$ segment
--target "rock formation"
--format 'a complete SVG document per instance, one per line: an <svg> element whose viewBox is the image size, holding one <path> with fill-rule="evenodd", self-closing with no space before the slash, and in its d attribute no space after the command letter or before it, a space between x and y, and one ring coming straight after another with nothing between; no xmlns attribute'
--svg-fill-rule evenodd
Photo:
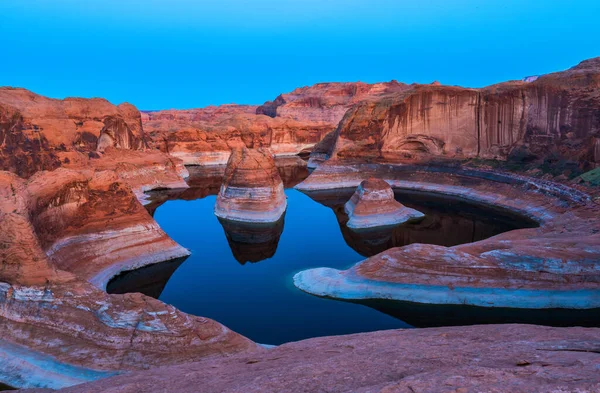
<svg viewBox="0 0 600 393"><path fill-rule="evenodd" d="M97 393L104 392L163 391L204 393L215 392L307 392L452 393L496 392L501 393L556 392L596 392L600 390L600 377L597 368L599 329L569 328L552 328L529 325L492 325L468 327L392 330L333 337L321 337L282 345L261 354L237 355L219 359L207 359L196 362L118 376L61 391L65 393Z"/></svg>
<svg viewBox="0 0 600 393"><path fill-rule="evenodd" d="M0 274L0 380L12 386L25 387L45 386L58 388L108 376L117 372L186 361L203 356L258 349L255 344L211 320L190 316L162 303L138 294L111 296L102 290L109 279L121 271L187 255L188 251L169 238L152 219L115 172L58 169L52 172L41 171L26 181L8 172L0 172Z"/></svg>
<svg viewBox="0 0 600 393"><path fill-rule="evenodd" d="M386 180L393 188L447 195L516 214L536 222L537 226L508 232L487 239L449 247L419 244L388 249L344 271L322 268L297 273L294 283L309 293L345 300L384 299L426 304L542 309L567 308L582 310L600 307L600 221L598 217L598 195L586 188L597 183L600 160L600 57L563 72L476 89L431 85L333 83L301 88L258 107L233 105L184 111L143 112L128 104L114 105L103 99L49 99L23 89L0 88L0 381L19 387L62 387L135 371L70 391L174 390L179 391L319 390L362 391L499 391L600 390L595 364L599 329L552 329L524 325L381 332L338 338L321 338L285 345L269 351L212 320L188 315L143 294L109 295L103 290L110 279L124 271L186 256L189 252L167 236L143 207L151 190L168 189L191 198L216 192L214 184L188 189L186 165L228 163L214 211L222 220L279 223L287 206L280 173L292 184L306 172L274 165L272 153L279 156L311 152L310 166L319 168L297 188L315 190L356 187L368 176ZM495 159L584 172L579 189L514 174L465 166L481 159ZM177 261L166 270L156 268L144 287L154 294L161 290L161 280L153 274L170 274ZM273 249L274 241L258 243L260 252ZM221 168L207 177L219 179Z"/></svg>
<svg viewBox="0 0 600 393"><path fill-rule="evenodd" d="M145 138L142 128L140 112L130 104L113 105L104 99L67 98L63 100L50 99L23 89L0 87L0 169L10 171L26 177L30 176L38 170L50 170L73 163L87 162L90 154L94 155L97 148L101 151L108 145L130 149L137 149L145 147Z"/></svg>
<svg viewBox="0 0 600 393"><path fill-rule="evenodd" d="M149 134L152 146L183 160L186 165L225 164L232 150L244 146L250 148L269 147L275 156L291 155L309 151L329 133L333 131L344 114L353 105L361 100L407 89L406 85L395 82L374 84L356 83L324 83L298 89L288 94L280 95L275 101L266 103L260 107L239 105L226 105L188 110L144 111L143 122L145 131Z"/></svg>
<svg viewBox="0 0 600 393"><path fill-rule="evenodd" d="M287 118L273 118L255 114L247 111L247 107L228 105L217 110L213 107L183 111L164 111L147 113L148 118L144 122L144 128L152 138L152 146L183 160L186 165L225 165L232 150L243 147L254 148L269 148L277 156L294 155L311 148L328 132L334 129L336 125L320 121L302 122Z"/></svg>
<svg viewBox="0 0 600 393"><path fill-rule="evenodd" d="M376 175L385 179L395 188L446 195L507 211L535 220L540 227L510 231L485 240L452 247L418 244L390 249L368 259L345 271L327 268L311 269L298 274L293 278L297 287L312 294L343 299L387 299L436 304L460 304L484 307L541 308L563 308L584 309L600 307L600 221L597 214L597 206L587 194L553 183L508 174L468 169L436 167L415 167L407 165L348 165L338 166L328 163L321 166L296 188L310 190L338 188L360 183L365 176Z"/></svg>
<svg viewBox="0 0 600 393"><path fill-rule="evenodd" d="M285 212L287 204L282 181L271 153L265 149L251 149L243 148L234 150L229 159L223 180L215 206L215 214L221 219L237 221L261 223L278 221Z"/></svg>
<svg viewBox="0 0 600 393"><path fill-rule="evenodd" d="M479 89L432 85L414 85L404 91L390 93L382 97L359 102L348 111L336 130L334 138L328 139L330 147L321 146L317 155L345 159L376 159L381 161L416 160L439 158L463 159L476 157L518 161L535 160L568 161L585 170L598 165L596 141L600 132L600 120L597 109L600 105L600 58L588 60L566 71L542 76L530 83L518 81L503 83Z"/></svg>
<svg viewBox="0 0 600 393"><path fill-rule="evenodd" d="M374 229L384 227L399 225L408 222L412 222L420 220L424 218L424 214L414 209L406 207L399 202L395 200L392 188L383 180L375 178L371 178L362 181L351 198L345 205L345 213L349 216L348 227L354 230L367 229Z"/></svg>

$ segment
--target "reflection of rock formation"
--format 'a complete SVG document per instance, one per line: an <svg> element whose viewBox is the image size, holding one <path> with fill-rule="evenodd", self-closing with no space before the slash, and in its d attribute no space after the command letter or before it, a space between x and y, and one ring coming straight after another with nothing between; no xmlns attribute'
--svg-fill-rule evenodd
<svg viewBox="0 0 600 393"><path fill-rule="evenodd" d="M284 223L283 215L276 223L246 223L220 219L219 220L222 225L233 255L240 264L244 264L247 262L258 262L273 257L277 249L280 237L283 231Z"/></svg>
<svg viewBox="0 0 600 393"><path fill-rule="evenodd" d="M455 326L461 326L485 324L498 324L517 323L534 324L547 326L566 327L572 326L595 327L600 326L600 308L586 310L552 309L489 308L459 305L446 305L424 304L386 300L367 300L354 302L371 307L401 320L415 327L423 328L428 327Z"/></svg>
<svg viewBox="0 0 600 393"><path fill-rule="evenodd" d="M421 193L412 193L404 192L396 196L407 206L414 207L423 212L426 216L423 220L417 223L409 223L395 227L382 228L378 230L358 231L351 230L347 225L349 219L344 210L344 204L350 197L351 190L340 190L336 191L324 191L307 193L312 199L332 209L336 216L344 239L349 246L363 256L369 257L394 247L401 247L413 243L432 244L451 246L482 240L503 232L523 227L529 227L533 224L518 217L508 216L502 216L495 213L458 200L443 198Z"/></svg>
<svg viewBox="0 0 600 393"><path fill-rule="evenodd" d="M243 148L234 150L230 156L215 206L215 215L223 219L247 222L276 222L285 212L287 205L283 184L271 152L266 149L251 149Z"/></svg>
<svg viewBox="0 0 600 393"><path fill-rule="evenodd" d="M152 265L131 271L125 272L111 280L107 286L107 292L111 294L140 293L158 299L172 275L187 258L185 257L169 261Z"/></svg>
<svg viewBox="0 0 600 393"><path fill-rule="evenodd" d="M344 209L349 218L346 225L353 230L376 230L385 227L394 226L410 222L421 220L424 216L421 212L403 205L394 199L394 193L389 184L383 180L375 178L371 178L362 181L349 201L345 204Z"/></svg>

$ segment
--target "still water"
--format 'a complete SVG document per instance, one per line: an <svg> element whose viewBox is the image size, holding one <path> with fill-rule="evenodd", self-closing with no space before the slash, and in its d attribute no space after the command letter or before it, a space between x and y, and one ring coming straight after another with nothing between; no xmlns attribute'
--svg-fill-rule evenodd
<svg viewBox="0 0 600 393"><path fill-rule="evenodd" d="M302 292L293 286L292 276L301 270L321 266L345 269L369 256L389 248L417 242L449 246L480 240L508 230L535 225L522 219L453 200L436 198L425 194L397 194L396 199L427 214L422 222L383 231L359 234L347 229L343 203L351 197L352 190L307 195L287 187L288 208L283 220L273 225L248 227L219 221L213 212L222 169L195 169L190 180L192 188L180 193L157 193L153 204L148 207L158 223L173 239L191 250L192 255L186 259L152 266L122 275L109 284L108 291L112 293L141 292L173 305L185 312L214 319L257 342L268 344L277 344L317 336L334 335L397 328L495 322L529 322L536 315L503 310L480 313L478 309L455 307L448 308L396 303L369 302L362 304L319 298ZM285 185L291 187L307 175L305 169L288 166L280 169Z"/></svg>

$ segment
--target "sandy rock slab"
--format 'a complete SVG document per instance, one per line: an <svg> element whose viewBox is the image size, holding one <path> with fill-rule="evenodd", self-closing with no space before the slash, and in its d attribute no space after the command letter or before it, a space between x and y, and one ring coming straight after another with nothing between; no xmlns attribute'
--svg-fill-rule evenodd
<svg viewBox="0 0 600 393"><path fill-rule="evenodd" d="M345 205L345 211L349 218L347 225L349 228L355 230L374 229L399 225L408 222L420 220L424 218L424 214L414 209L406 207L394 199L394 193L391 187L385 180L374 178L369 178L361 183L351 198Z"/></svg>
<svg viewBox="0 0 600 393"><path fill-rule="evenodd" d="M342 336L316 338L283 345L261 353L235 355L227 358L202 360L197 362L136 372L62 390L66 393L127 392L224 392L284 392L473 393L489 392L500 393L600 392L600 345L600 329L570 328L552 328L529 325L482 325L467 327L393 330Z"/></svg>

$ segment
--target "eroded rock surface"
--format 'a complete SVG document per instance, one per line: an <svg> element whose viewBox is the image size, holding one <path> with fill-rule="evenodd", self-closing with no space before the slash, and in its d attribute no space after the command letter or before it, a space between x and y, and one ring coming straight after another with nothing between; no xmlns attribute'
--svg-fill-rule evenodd
<svg viewBox="0 0 600 393"><path fill-rule="evenodd" d="M285 212L287 205L283 184L271 152L266 149L251 149L243 148L234 150L229 159L222 183L215 206L215 214L221 219L237 221L262 223L278 221Z"/></svg>
<svg viewBox="0 0 600 393"><path fill-rule="evenodd" d="M355 230L368 229L373 229L398 225L408 222L420 220L425 217L422 213L414 209L406 207L399 202L395 200L393 191L389 184L383 180L375 178L369 178L361 183L351 198L345 205L345 212L349 216L348 227Z"/></svg>
<svg viewBox="0 0 600 393"><path fill-rule="evenodd" d="M528 325L492 325L467 327L393 330L333 337L321 337L282 345L260 354L240 355L127 374L63 390L67 393L162 391L191 392L304 392L453 393L472 393L491 392L504 393L595 392L600 389L600 376L597 371L600 330L580 328L551 328Z"/></svg>
<svg viewBox="0 0 600 393"><path fill-rule="evenodd" d="M90 154L94 155L96 149L103 150L108 145L129 149L139 149L145 147L145 140L139 111L131 105L126 103L116 106L103 99L68 98L61 100L44 97L23 89L0 87L0 168L27 177L39 170L51 170L61 166L67 166L81 162L87 162Z"/></svg>
<svg viewBox="0 0 600 393"><path fill-rule="evenodd" d="M320 167L297 188L307 190L342 188L360 183L366 175L380 176L395 188L448 195L512 212L537 221L540 227L509 231L485 240L452 247L418 244L387 250L364 261L345 271L326 268L312 269L301 272L294 277L295 286L312 294L343 299L387 299L436 304L461 304L485 307L548 308L586 309L600 307L600 223L597 212L598 207L586 194L555 184L508 174L458 168L422 167L403 165L335 165L328 163Z"/></svg>
<svg viewBox="0 0 600 393"><path fill-rule="evenodd" d="M118 372L186 361L199 357L259 349L255 344L211 320L187 315L156 300L137 294L111 296L102 290L110 278L121 271L187 255L188 251L169 238L158 226L137 200L131 190L114 171L74 171L60 168L52 172L40 171L26 181L8 172L0 172L0 354L0 380L12 386L23 387L45 386L57 388L105 377Z"/></svg>
<svg viewBox="0 0 600 393"><path fill-rule="evenodd" d="M320 146L318 155L345 158L376 159L385 161L418 160L436 158L489 158L521 162L529 160L571 161L582 169L590 169L597 165L597 139L600 132L600 93L600 58L587 60L568 70L542 76L532 82L513 81L478 89L433 85L413 85L399 92L392 92L382 97L361 101L349 110L340 123L333 138L328 139L330 147Z"/></svg>
<svg viewBox="0 0 600 393"><path fill-rule="evenodd" d="M143 120L144 128L151 138L153 146L183 160L186 165L225 164L232 150L240 147L257 148L270 148L274 156L292 155L310 151L327 134L334 130L348 108L361 100L407 89L406 85L394 82L376 84L354 83L324 83L297 89L261 106L227 105L187 110L171 110L151 112L144 112Z"/></svg>

